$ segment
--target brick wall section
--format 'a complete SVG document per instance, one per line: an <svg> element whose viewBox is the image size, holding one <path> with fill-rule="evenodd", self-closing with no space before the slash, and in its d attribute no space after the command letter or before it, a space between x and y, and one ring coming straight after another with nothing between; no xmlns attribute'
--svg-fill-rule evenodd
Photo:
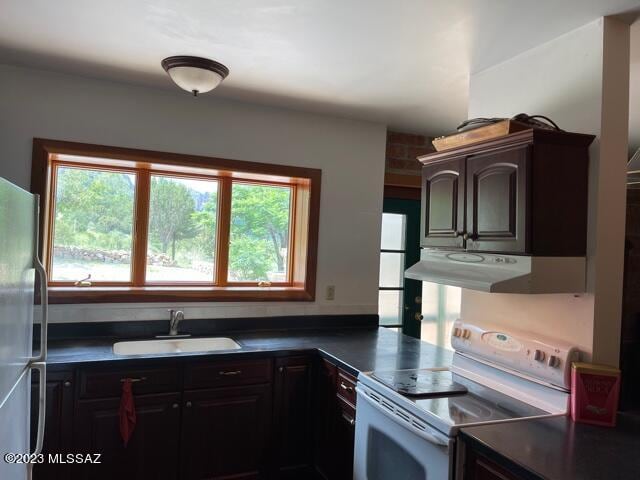
<svg viewBox="0 0 640 480"><path fill-rule="evenodd" d="M420 175L421 169L420 163L416 159L416 157L435 151L432 145L432 138L427 136L397 132L387 131L386 158L386 172L390 173L410 175Z"/></svg>

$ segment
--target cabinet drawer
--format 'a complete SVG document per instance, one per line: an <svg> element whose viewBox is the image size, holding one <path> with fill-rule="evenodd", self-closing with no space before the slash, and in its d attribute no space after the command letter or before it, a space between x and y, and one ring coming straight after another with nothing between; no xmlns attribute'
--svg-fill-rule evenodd
<svg viewBox="0 0 640 480"><path fill-rule="evenodd" d="M353 405L352 405L341 398L338 398L338 414L340 422L346 422L347 425L352 427L355 425L356 411Z"/></svg>
<svg viewBox="0 0 640 480"><path fill-rule="evenodd" d="M179 373L178 369L174 367L133 367L126 368L103 370L99 369L81 370L79 375L80 387L80 398L102 398L117 397L121 395L123 380L130 377L133 381L133 392L137 395L143 394L172 392L180 390Z"/></svg>
<svg viewBox="0 0 640 480"><path fill-rule="evenodd" d="M244 360L211 362L188 365L185 371L185 389L209 388L210 387L234 385L242 385L266 383L271 382L272 376L272 361L269 359L257 359L255 360Z"/></svg>
<svg viewBox="0 0 640 480"><path fill-rule="evenodd" d="M356 393L355 389L356 385L356 378L344 371L339 368L336 383L336 388L338 397L343 399L352 405L356 405Z"/></svg>

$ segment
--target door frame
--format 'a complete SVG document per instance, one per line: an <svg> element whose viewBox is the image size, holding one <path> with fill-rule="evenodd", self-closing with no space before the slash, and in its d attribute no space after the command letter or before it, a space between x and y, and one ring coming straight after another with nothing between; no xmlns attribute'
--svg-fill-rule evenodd
<svg viewBox="0 0 640 480"><path fill-rule="evenodd" d="M402 214L406 216L405 247L405 262L404 269L411 267L420 260L420 200L392 198L384 198L383 205L383 213L389 213ZM415 317L416 313L420 315L421 305L414 300L421 295L421 281L403 278L403 302L402 333L412 336L416 338L420 338L421 324ZM413 244L415 248L407 248ZM382 252L386 251L381 249Z"/></svg>

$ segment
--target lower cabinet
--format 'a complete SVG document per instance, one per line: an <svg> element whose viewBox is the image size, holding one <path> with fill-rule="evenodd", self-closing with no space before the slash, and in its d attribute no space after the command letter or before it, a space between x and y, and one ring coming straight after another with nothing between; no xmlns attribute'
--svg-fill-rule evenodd
<svg viewBox="0 0 640 480"><path fill-rule="evenodd" d="M497 459L491 459L483 452L478 451L473 445L466 441L461 441L459 447L463 453L464 463L462 470L462 475L457 476L462 480L522 480L523 477L514 473L508 466L501 463ZM530 474L526 478L533 478Z"/></svg>
<svg viewBox="0 0 640 480"><path fill-rule="evenodd" d="M54 371L47 371L46 382L46 415L45 434L43 446L43 453L48 459L48 455L65 454L71 451L74 396L74 383L72 371ZM56 464L48 462L34 465L34 477L55 480L66 480L69 476L71 466L63 464ZM31 445L35 446L37 429L39 388L37 374L34 374L31 396L32 423L31 428Z"/></svg>
<svg viewBox="0 0 640 480"><path fill-rule="evenodd" d="M64 371L49 367L47 378L47 414L44 447L45 454L100 454L100 464L38 464L34 471L34 480L136 480L309 479L344 480L352 478L355 412L355 379L328 361L309 355L240 358L234 357L214 361L192 360L145 362L130 361L81 367ZM126 447L121 437L119 412L122 382L131 378L136 412L136 425ZM32 414L32 441L34 443L37 420L37 382L34 378Z"/></svg>
<svg viewBox="0 0 640 480"><path fill-rule="evenodd" d="M274 381L274 397L275 401L274 416L274 448L275 472L276 478L302 479L310 476L312 469L312 406L311 402L312 372L312 359L307 356L277 358L275 365L276 369Z"/></svg>
<svg viewBox="0 0 640 480"><path fill-rule="evenodd" d="M91 480L136 479L160 479L172 480L178 478L178 472L180 448L180 407L181 395L176 393L135 396L136 417L137 419L134 432L125 447L119 428L119 398L83 400L78 402L75 418L74 441L74 453L101 453L100 464L73 465L74 478Z"/></svg>
<svg viewBox="0 0 640 480"><path fill-rule="evenodd" d="M314 404L315 420L314 457L315 470L319 477L327 480L335 478L337 471L335 453L335 442L334 442L336 426L335 418L337 413L336 388L337 366L325 359L319 359L316 365L316 376L314 384Z"/></svg>
<svg viewBox="0 0 640 480"><path fill-rule="evenodd" d="M355 439L355 408L342 400L338 400L338 411L334 421L336 425L334 434L335 456L336 471L333 478L337 480L352 480L353 476L354 447Z"/></svg>
<svg viewBox="0 0 640 480"><path fill-rule="evenodd" d="M271 384L250 386L229 387L198 391L185 391L184 396L180 457L181 473L180 478L184 480L227 479L254 479L267 478L268 474L270 419L271 415Z"/></svg>
<svg viewBox="0 0 640 480"><path fill-rule="evenodd" d="M315 402L314 413L316 417L315 428L314 455L316 475L325 480L351 480L353 476L353 459L355 435L355 378L343 371L326 359L321 359L317 365L317 372L315 382Z"/></svg>

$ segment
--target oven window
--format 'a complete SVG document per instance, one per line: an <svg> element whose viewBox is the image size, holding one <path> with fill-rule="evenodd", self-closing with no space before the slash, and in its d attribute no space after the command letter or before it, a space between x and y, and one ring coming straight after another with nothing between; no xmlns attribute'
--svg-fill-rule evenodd
<svg viewBox="0 0 640 480"><path fill-rule="evenodd" d="M407 479L416 480L427 479L427 475L424 467L404 448L383 432L374 428L369 428L368 435L368 440L367 467L367 480Z"/></svg>

